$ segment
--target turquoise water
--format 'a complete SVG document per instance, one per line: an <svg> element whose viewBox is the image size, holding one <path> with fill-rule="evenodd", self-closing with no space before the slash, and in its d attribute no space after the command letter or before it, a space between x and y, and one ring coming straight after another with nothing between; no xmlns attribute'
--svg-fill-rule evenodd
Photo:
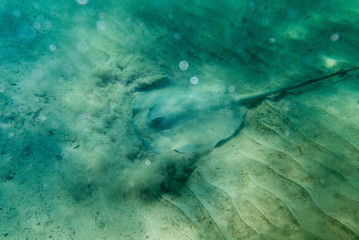
<svg viewBox="0 0 359 240"><path fill-rule="evenodd" d="M359 239L359 98L358 71L343 73L297 89L270 94L254 101L252 96L279 88L295 85L357 67L359 54L358 40L359 6L358 1L250 1L218 0L170 1L121 0L15 1L0 1L0 213L0 239L9 239L248 239Z"/></svg>

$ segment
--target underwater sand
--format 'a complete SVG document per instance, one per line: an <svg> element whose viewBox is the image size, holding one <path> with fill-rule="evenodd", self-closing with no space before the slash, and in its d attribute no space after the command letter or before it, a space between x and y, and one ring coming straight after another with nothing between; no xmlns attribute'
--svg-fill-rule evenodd
<svg viewBox="0 0 359 240"><path fill-rule="evenodd" d="M358 65L359 50L358 41L359 5L357 1L218 1L144 1L98 1L94 0L48 1L5 1L0 2L0 208L0 239L155 239L159 240L176 239L359 239L359 88L358 71L296 90L277 99L269 99L248 110L241 125L231 137L212 149L184 154L173 151L157 152L148 148L134 126L134 107L143 94L175 85L183 90L194 88L217 91L217 87L224 88L225 96L231 99L241 94L256 93L277 87L323 76ZM214 137L205 130L202 134L208 138ZM210 122L210 116L202 121Z"/></svg>

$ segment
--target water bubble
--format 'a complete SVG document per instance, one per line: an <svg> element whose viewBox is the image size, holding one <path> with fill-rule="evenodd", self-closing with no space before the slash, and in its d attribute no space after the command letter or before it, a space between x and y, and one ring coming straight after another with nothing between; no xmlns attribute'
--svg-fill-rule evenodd
<svg viewBox="0 0 359 240"><path fill-rule="evenodd" d="M39 118L39 120L44 121L48 120L47 119L47 117L43 115L40 115Z"/></svg>
<svg viewBox="0 0 359 240"><path fill-rule="evenodd" d="M90 115L86 114L88 113L84 113L79 116L80 121L82 121L86 122L90 120Z"/></svg>
<svg viewBox="0 0 359 240"><path fill-rule="evenodd" d="M79 42L76 46L76 48L79 52L84 53L88 50L88 45L84 42Z"/></svg>
<svg viewBox="0 0 359 240"><path fill-rule="evenodd" d="M93 177L88 177L87 179L87 183L93 183L94 179Z"/></svg>
<svg viewBox="0 0 359 240"><path fill-rule="evenodd" d="M13 10L12 14L16 17L20 17L21 16L21 12L17 9L15 10Z"/></svg>
<svg viewBox="0 0 359 240"><path fill-rule="evenodd" d="M4 86L0 84L0 93L4 92L5 90L5 86Z"/></svg>
<svg viewBox="0 0 359 240"><path fill-rule="evenodd" d="M40 69L36 69L34 70L33 70L31 75L33 78L38 80L43 78L44 74L44 72Z"/></svg>
<svg viewBox="0 0 359 240"><path fill-rule="evenodd" d="M333 33L335 34L332 34L330 38L332 42L333 41L338 41L340 36L339 35L338 33Z"/></svg>
<svg viewBox="0 0 359 240"><path fill-rule="evenodd" d="M332 115L337 115L338 113L338 109L334 108L336 107L331 106L327 108L327 113L328 113Z"/></svg>
<svg viewBox="0 0 359 240"><path fill-rule="evenodd" d="M151 165L151 161L150 160L146 160L145 163L146 166L150 166Z"/></svg>
<svg viewBox="0 0 359 240"><path fill-rule="evenodd" d="M52 44L49 45L49 50L53 52L56 51L56 46Z"/></svg>
<svg viewBox="0 0 359 240"><path fill-rule="evenodd" d="M68 158L67 157L67 153L63 152L61 152L60 155L62 159Z"/></svg>
<svg viewBox="0 0 359 240"><path fill-rule="evenodd" d="M183 60L179 63L179 67L181 71L186 71L188 69L189 65L187 61Z"/></svg>
<svg viewBox="0 0 359 240"><path fill-rule="evenodd" d="M58 122L54 121L51 122L51 126L53 129L57 129L61 126L60 125Z"/></svg>
<svg viewBox="0 0 359 240"><path fill-rule="evenodd" d="M190 80L191 84L195 85L198 84L199 80L196 76L193 76L193 78L192 76Z"/></svg>
<svg viewBox="0 0 359 240"><path fill-rule="evenodd" d="M132 181L128 183L130 187L134 187L135 185L136 184Z"/></svg>
<svg viewBox="0 0 359 240"><path fill-rule="evenodd" d="M74 69L72 65L68 64L66 64L63 66L63 70L66 74L70 75L74 73Z"/></svg>
<svg viewBox="0 0 359 240"><path fill-rule="evenodd" d="M106 29L106 25L104 21L100 20L96 22L96 28L101 31L104 31Z"/></svg>
<svg viewBox="0 0 359 240"><path fill-rule="evenodd" d="M38 30L41 29L42 26L41 26L40 22L34 22L33 24L33 28Z"/></svg>
<svg viewBox="0 0 359 240"><path fill-rule="evenodd" d="M44 24L44 28L47 30L51 29L53 24L52 23L51 21L47 20L46 20Z"/></svg>
<svg viewBox="0 0 359 240"><path fill-rule="evenodd" d="M37 2L35 2L32 4L35 9L38 9L40 6L41 5Z"/></svg>
<svg viewBox="0 0 359 240"><path fill-rule="evenodd" d="M88 2L88 0L76 0L78 4L82 5L86 5Z"/></svg>
<svg viewBox="0 0 359 240"><path fill-rule="evenodd" d="M273 37L269 39L269 42L272 44L274 44L276 41L277 40Z"/></svg>
<svg viewBox="0 0 359 240"><path fill-rule="evenodd" d="M181 33L178 33L178 32L174 34L174 38L177 40L181 39L182 37Z"/></svg>
<svg viewBox="0 0 359 240"><path fill-rule="evenodd" d="M15 133L11 132L8 134L9 138L11 138L15 136Z"/></svg>
<svg viewBox="0 0 359 240"><path fill-rule="evenodd" d="M236 89L235 86L231 85L228 87L228 91L231 93L233 93L235 90Z"/></svg>

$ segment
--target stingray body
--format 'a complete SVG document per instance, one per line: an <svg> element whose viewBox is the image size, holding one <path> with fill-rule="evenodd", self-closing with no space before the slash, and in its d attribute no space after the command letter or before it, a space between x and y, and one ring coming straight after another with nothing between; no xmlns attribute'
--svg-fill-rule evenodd
<svg viewBox="0 0 359 240"><path fill-rule="evenodd" d="M204 152L213 148L219 143L231 137L241 125L248 109L254 105L264 100L269 96L278 95L282 94L294 89L355 70L359 67L343 71L337 72L317 79L313 79L297 84L281 87L257 94L243 95L239 96L234 99L229 96L223 87L219 86L212 86L208 89L198 86L193 86L186 88L173 86L142 92L136 102L133 112L133 124L136 132L147 149L157 153L176 152L182 154Z"/></svg>

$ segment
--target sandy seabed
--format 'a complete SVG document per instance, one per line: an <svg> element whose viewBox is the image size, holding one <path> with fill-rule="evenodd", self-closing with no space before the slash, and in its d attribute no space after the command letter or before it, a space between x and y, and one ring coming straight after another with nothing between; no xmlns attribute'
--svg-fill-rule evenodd
<svg viewBox="0 0 359 240"><path fill-rule="evenodd" d="M322 76L358 65L358 3L354 1L322 1L305 3L301 1L164 1L66 1L0 1L0 152L0 239L9 239L244 239L359 239L359 100L358 73L354 72L313 85L278 98L264 101L249 110L239 130L229 139L210 151L190 154L171 152L158 154L146 148L133 126L133 107L141 94L173 84L183 87L213 88L219 82L227 89L226 96L233 99L239 94L255 93L283 85Z"/></svg>

